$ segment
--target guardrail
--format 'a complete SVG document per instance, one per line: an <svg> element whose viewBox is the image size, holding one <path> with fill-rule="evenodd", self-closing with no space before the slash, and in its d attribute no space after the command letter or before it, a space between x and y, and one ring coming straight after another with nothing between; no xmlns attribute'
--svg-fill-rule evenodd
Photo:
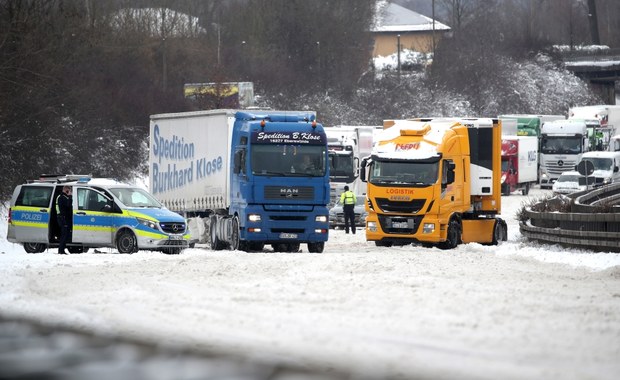
<svg viewBox="0 0 620 380"><path fill-rule="evenodd" d="M546 243L589 249L599 251L607 251L620 252L620 184L606 186L587 192L576 194L572 199L569 212L549 211L533 211L531 207L525 207L520 215L520 233L527 238Z"/></svg>

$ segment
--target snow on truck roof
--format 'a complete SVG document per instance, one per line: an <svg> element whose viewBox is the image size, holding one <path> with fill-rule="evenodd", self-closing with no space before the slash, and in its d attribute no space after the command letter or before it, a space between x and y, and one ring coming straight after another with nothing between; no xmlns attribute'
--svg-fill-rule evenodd
<svg viewBox="0 0 620 380"><path fill-rule="evenodd" d="M283 118L296 118L300 121L302 119L307 119L313 122L316 118L316 111L289 111L261 109L217 109L215 110L197 111L173 113L155 114L150 116L151 120L179 118L200 117L210 115L225 115L229 117L235 117L248 120L270 118L277 116Z"/></svg>
<svg viewBox="0 0 620 380"><path fill-rule="evenodd" d="M446 131L458 124L468 127L479 128L489 128L493 126L493 120L489 118L438 118L423 121L419 120L393 120L393 125L379 132L375 139L374 155L381 158L421 159L439 157L437 150L437 146L441 143ZM424 139L420 141L417 149L401 149L401 143L390 141L399 137L408 130L419 131L424 134Z"/></svg>

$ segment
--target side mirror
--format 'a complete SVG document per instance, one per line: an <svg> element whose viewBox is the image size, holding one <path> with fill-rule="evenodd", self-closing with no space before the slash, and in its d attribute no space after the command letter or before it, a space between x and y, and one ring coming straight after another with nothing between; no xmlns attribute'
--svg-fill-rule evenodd
<svg viewBox="0 0 620 380"><path fill-rule="evenodd" d="M354 160L354 166L355 168L354 173L354 177L356 178L360 176L361 174L360 166L360 162L359 157L355 157Z"/></svg>
<svg viewBox="0 0 620 380"><path fill-rule="evenodd" d="M367 182L366 178L366 174L367 160L365 159L363 159L360 165L360 169L359 176L361 181L366 182Z"/></svg>
<svg viewBox="0 0 620 380"><path fill-rule="evenodd" d="M242 151L237 151L234 156L233 169L233 173L235 174L239 174L241 170L241 157Z"/></svg>
<svg viewBox="0 0 620 380"><path fill-rule="evenodd" d="M614 172L619 172L620 168L617 166L614 167Z"/></svg>

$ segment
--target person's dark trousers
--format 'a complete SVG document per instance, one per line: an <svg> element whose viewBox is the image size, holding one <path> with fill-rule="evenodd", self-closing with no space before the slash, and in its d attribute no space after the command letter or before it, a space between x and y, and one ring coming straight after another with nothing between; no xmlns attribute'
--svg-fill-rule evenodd
<svg viewBox="0 0 620 380"><path fill-rule="evenodd" d="M343 207L345 226L345 232L349 234L349 226L354 235L356 231L355 222L354 205L344 205Z"/></svg>
<svg viewBox="0 0 620 380"><path fill-rule="evenodd" d="M66 247L66 243L71 241L71 233L72 227L70 223L62 216L58 216L57 219L61 232L59 242L58 253L66 253L65 249Z"/></svg>

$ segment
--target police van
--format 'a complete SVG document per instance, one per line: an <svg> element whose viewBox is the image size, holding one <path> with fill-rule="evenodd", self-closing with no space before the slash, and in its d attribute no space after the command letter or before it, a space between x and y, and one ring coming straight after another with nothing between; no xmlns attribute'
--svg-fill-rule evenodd
<svg viewBox="0 0 620 380"><path fill-rule="evenodd" d="M16 186L10 204L7 240L13 243L21 243L27 253L39 253L58 246L60 230L57 220L56 199L61 194L63 186L71 186L73 191L73 229L72 238L66 246L70 253L78 253L87 252L89 248L108 247L115 248L121 253L132 253L141 250L155 250L176 255L189 246L190 237L185 220L182 216L167 209L146 191L140 188L108 179L94 179L87 176L71 175L43 175L40 179Z"/></svg>

